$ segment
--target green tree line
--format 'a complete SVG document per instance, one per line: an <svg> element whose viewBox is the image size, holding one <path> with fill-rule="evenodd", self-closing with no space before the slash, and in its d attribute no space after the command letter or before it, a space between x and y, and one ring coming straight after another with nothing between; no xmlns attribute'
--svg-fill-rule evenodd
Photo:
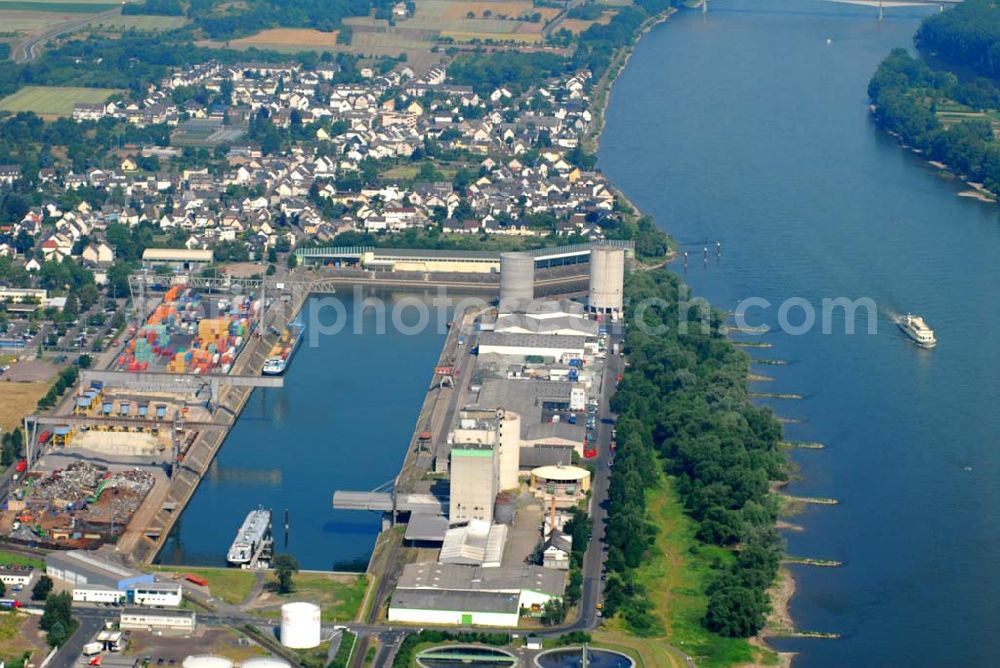
<svg viewBox="0 0 1000 668"><path fill-rule="evenodd" d="M702 309L683 307L686 289L675 275L664 270L631 273L625 289L629 327L625 345L630 364L611 406L618 414L618 450L609 489L608 557L605 614L621 614L634 632L646 636L662 632L661 624L633 572L647 559L658 529L646 512L646 491L660 484L663 473L671 477L688 514L698 523L697 538L706 544L728 548L733 558L722 560L706 590L708 605L703 621L707 629L725 636L746 637L755 634L764 624L769 605L765 592L776 577L781 548L774 526L779 505L769 490L769 481L786 478L786 461L778 446L782 429L769 410L752 405L747 388L748 358L720 334L721 318L710 311L704 330ZM661 305L641 311L643 326L637 321L637 305L652 301Z"/></svg>

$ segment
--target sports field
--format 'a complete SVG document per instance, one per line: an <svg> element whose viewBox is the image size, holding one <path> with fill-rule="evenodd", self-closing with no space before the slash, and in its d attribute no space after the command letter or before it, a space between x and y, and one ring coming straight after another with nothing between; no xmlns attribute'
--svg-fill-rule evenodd
<svg viewBox="0 0 1000 668"><path fill-rule="evenodd" d="M105 102L110 96L121 91L111 89L72 87L61 87L27 86L0 100L0 110L13 112L30 111L43 116L70 116L76 103L88 103L92 104Z"/></svg>

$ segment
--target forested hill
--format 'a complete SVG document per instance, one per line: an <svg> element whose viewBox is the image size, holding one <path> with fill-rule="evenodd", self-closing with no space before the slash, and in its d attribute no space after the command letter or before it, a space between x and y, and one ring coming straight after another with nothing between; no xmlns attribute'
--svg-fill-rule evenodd
<svg viewBox="0 0 1000 668"><path fill-rule="evenodd" d="M923 22L916 35L915 41L920 50L934 55L950 65L962 68L968 68L980 75L1000 80L1000 2L996 0L967 0L945 12L932 16Z"/></svg>

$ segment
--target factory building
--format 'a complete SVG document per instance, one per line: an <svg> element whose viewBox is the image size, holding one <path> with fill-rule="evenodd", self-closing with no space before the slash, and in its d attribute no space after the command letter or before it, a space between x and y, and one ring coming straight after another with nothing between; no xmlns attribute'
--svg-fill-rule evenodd
<svg viewBox="0 0 1000 668"><path fill-rule="evenodd" d="M531 470L542 466L561 465L572 465L574 451L582 457L582 443L568 446L553 446L549 445L527 446L522 446L520 456L522 469Z"/></svg>
<svg viewBox="0 0 1000 668"><path fill-rule="evenodd" d="M366 246L345 247L303 248L294 252L302 265L312 264L359 267L376 271L401 271L444 273L474 273L495 274L502 271L503 260L501 256L507 254L494 251L375 248ZM592 250L596 248L613 247L621 250L627 256L634 256L634 242L621 240L541 248L514 254L531 257L534 271L589 263ZM515 261L524 267L525 259Z"/></svg>
<svg viewBox="0 0 1000 668"><path fill-rule="evenodd" d="M213 260L213 250L150 248L143 251L142 264L144 269L154 270L163 267L171 269L175 272L192 273L197 272L211 264Z"/></svg>
<svg viewBox="0 0 1000 668"><path fill-rule="evenodd" d="M497 627L517 627L520 615L519 598L518 594L482 592L397 590L393 594L388 613L388 622L434 625L486 626Z"/></svg>
<svg viewBox="0 0 1000 668"><path fill-rule="evenodd" d="M519 486L518 477L521 440L521 419L517 413L500 408L493 410L481 411L468 409L461 412L458 426L449 434L449 441L453 447L466 444L479 445L492 445L496 451L497 467L497 482L498 490L514 489Z"/></svg>
<svg viewBox="0 0 1000 668"><path fill-rule="evenodd" d="M492 524L486 521L472 520L465 525L449 529L446 533L439 556L439 562L448 564L471 565L493 568L500 566L508 534L508 527L501 524Z"/></svg>
<svg viewBox="0 0 1000 668"><path fill-rule="evenodd" d="M137 630L170 632L184 634L192 634L196 628L196 615L194 611L177 609L126 608L121 611L119 625L120 630Z"/></svg>
<svg viewBox="0 0 1000 668"><path fill-rule="evenodd" d="M500 259L495 252L479 251L426 250L415 249L370 249L361 256L361 263L365 269L380 271L442 273L497 273L500 269Z"/></svg>
<svg viewBox="0 0 1000 668"><path fill-rule="evenodd" d="M625 256L625 249L607 246L595 246L591 252L588 306L592 312L619 317L623 311L623 299Z"/></svg>
<svg viewBox="0 0 1000 668"><path fill-rule="evenodd" d="M95 553L78 550L65 552L54 552L45 556L46 571L49 576L72 585L82 586L89 585L124 591L135 585L154 583L154 576L129 569L102 557Z"/></svg>
<svg viewBox="0 0 1000 668"><path fill-rule="evenodd" d="M451 453L451 465L449 511L449 523L453 525L467 523L472 520L481 520L492 524L494 503L498 492L498 450L492 443L476 444L468 443L452 447Z"/></svg>
<svg viewBox="0 0 1000 668"><path fill-rule="evenodd" d="M530 254L509 252L500 254L500 287L499 306L502 312L510 304L521 302L531 302L534 298L534 284L535 258Z"/></svg>
<svg viewBox="0 0 1000 668"><path fill-rule="evenodd" d="M420 562L405 565L396 587L397 591L415 591L430 592L437 591L506 594L517 595L518 607L537 614L548 600L563 598L565 588L565 578L562 573L534 565L520 565L509 567L489 568L444 564L432 562Z"/></svg>
<svg viewBox="0 0 1000 668"><path fill-rule="evenodd" d="M493 353L508 356L549 358L561 362L566 362L573 359L583 359L585 352L586 337L539 334L512 334L484 331L479 338L479 354Z"/></svg>
<svg viewBox="0 0 1000 668"><path fill-rule="evenodd" d="M596 321L579 318L569 315L538 317L529 313L502 313L497 319L493 326L493 331L502 334L543 334L561 336L572 336L597 337L599 332L599 326Z"/></svg>

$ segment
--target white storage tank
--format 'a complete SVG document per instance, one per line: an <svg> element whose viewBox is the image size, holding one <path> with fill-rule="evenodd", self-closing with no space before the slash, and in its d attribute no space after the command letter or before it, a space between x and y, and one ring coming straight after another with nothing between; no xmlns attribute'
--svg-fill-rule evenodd
<svg viewBox="0 0 1000 668"><path fill-rule="evenodd" d="M241 663L241 668L291 668L291 664L284 660L276 657L269 656L267 657L257 657L246 660Z"/></svg>
<svg viewBox="0 0 1000 668"><path fill-rule="evenodd" d="M193 655L185 658L182 663L182 668L234 668L233 662L223 657L211 655Z"/></svg>
<svg viewBox="0 0 1000 668"><path fill-rule="evenodd" d="M321 636L321 614L320 607L314 604L306 602L292 602L281 605L281 616L280 639L283 646L296 649L307 649L316 647L320 644Z"/></svg>
<svg viewBox="0 0 1000 668"><path fill-rule="evenodd" d="M625 249L608 246L594 246L591 251L590 265L589 306L592 311L599 313L620 314L623 309L623 293L625 258Z"/></svg>

